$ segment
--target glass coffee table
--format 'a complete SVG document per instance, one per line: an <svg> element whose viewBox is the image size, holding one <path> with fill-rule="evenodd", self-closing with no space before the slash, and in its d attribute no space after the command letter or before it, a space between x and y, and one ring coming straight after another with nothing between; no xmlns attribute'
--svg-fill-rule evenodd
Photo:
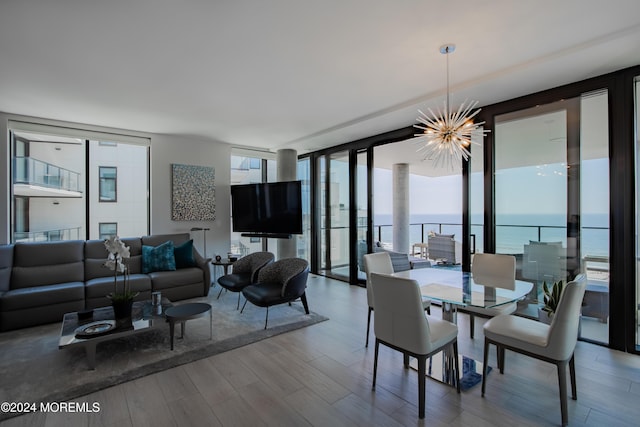
<svg viewBox="0 0 640 427"><path fill-rule="evenodd" d="M127 336L138 334L166 324L165 311L174 305L164 296L160 306L153 306L151 301L142 301L134 302L132 312L132 321L130 325L123 326L116 324L112 307L94 308L92 318L80 319L77 312L64 314L59 342L59 350L79 346L85 349L89 369L95 369L95 361L96 347L99 343Z"/></svg>

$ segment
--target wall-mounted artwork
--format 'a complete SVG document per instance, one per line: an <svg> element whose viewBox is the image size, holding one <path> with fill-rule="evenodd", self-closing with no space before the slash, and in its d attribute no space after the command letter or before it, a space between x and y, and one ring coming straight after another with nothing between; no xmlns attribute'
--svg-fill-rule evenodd
<svg viewBox="0 0 640 427"><path fill-rule="evenodd" d="M215 169L212 167L172 164L172 220L183 221L194 221L215 220L215 188L214 183L215 173Z"/></svg>

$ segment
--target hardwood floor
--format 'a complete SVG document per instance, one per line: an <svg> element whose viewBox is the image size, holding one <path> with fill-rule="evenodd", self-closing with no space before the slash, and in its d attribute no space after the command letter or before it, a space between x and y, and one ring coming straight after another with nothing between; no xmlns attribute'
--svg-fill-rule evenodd
<svg viewBox="0 0 640 427"><path fill-rule="evenodd" d="M458 395L454 389L431 380L427 381L426 419L420 421L417 416L417 373L403 368L401 354L381 346L376 391L371 390L374 347L364 348L367 308L365 289L317 276L310 276L307 293L311 310L330 317L329 321L261 341L244 347L87 395L77 401L101 404L99 413L35 413L7 420L1 426L263 426L407 426L416 425L445 426L543 426L560 424L560 409L555 366L507 351L505 376L495 370L488 376L486 397L481 398L479 385ZM575 426L637 426L640 418L640 357L585 343L579 343L576 352L578 401L569 400L570 425ZM458 317L460 353L481 360L483 347L482 319L476 319L476 340L468 339L468 317L461 313ZM492 347L491 364L495 367L495 352ZM432 314L439 317L439 309L434 306Z"/></svg>

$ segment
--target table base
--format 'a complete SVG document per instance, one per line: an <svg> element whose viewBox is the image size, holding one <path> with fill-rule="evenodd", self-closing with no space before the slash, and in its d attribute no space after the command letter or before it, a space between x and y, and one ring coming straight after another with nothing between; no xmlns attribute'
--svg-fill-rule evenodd
<svg viewBox="0 0 640 427"><path fill-rule="evenodd" d="M448 385L455 386L453 371L454 366L451 360L443 351L430 358L427 362L426 375L432 379ZM460 369L459 378L461 391L465 391L481 383L482 379L483 364L480 362L465 356L459 354L459 365ZM413 358L410 362L410 368L417 371L417 360ZM492 371L489 365L488 373Z"/></svg>

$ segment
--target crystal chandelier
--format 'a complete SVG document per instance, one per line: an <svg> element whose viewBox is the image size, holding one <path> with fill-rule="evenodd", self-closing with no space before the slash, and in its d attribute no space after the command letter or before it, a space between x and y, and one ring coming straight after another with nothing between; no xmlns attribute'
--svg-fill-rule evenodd
<svg viewBox="0 0 640 427"><path fill-rule="evenodd" d="M424 131L414 135L416 142L423 144L417 151L423 155L423 160L433 160L436 168L441 165L446 166L451 170L463 160L468 160L470 156L469 147L472 142L472 135L484 136L489 130L483 130L482 126L484 122L476 123L472 120L482 109L471 112L479 102L474 101L465 106L466 101L462 103L456 112L451 111L449 101L450 97L449 86L449 54L454 52L456 45L448 44L440 47L440 53L447 55L447 93L443 112L439 108L436 115L429 107L427 115L419 109L418 123L413 126Z"/></svg>

